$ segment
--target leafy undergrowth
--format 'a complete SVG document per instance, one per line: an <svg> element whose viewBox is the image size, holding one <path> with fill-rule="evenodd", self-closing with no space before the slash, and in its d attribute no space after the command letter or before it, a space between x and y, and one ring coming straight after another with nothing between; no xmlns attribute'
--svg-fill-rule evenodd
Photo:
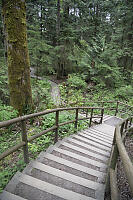
<svg viewBox="0 0 133 200"><path fill-rule="evenodd" d="M4 160L0 161L0 181L1 179L0 186L0 192L2 191L12 177L17 171L21 171L24 169L25 165L23 159L23 153L21 148L20 150L6 157ZM13 126L6 129L2 129L0 140L0 153L4 152L6 150L10 147L20 142L21 140L21 131L19 127L19 125L15 126ZM52 113L35 119L33 123L27 122L27 133L29 138L34 135L55 125L55 113ZM35 140L31 143L29 143L29 151L30 159L35 159L41 151L45 151L51 144L54 144L54 139L55 133L56 132L52 131L45 134ZM76 130L73 123L72 124L68 124L60 127L59 130L59 139L63 139L62 138L74 133ZM75 119L75 113L71 112L63 112L63 110L60 114L59 119L59 123L61 123ZM88 126L87 121L80 121L78 124L78 130L84 129Z"/></svg>
<svg viewBox="0 0 133 200"><path fill-rule="evenodd" d="M117 104L117 101L121 101L128 104L129 105L133 106L133 97L132 99L133 93L133 87L130 85L122 85L119 87L108 88L104 85L100 84L95 85L93 82L88 84L86 84L85 79L81 76L77 75L77 77L74 73L74 75L69 76L67 81L60 84L60 88L62 101L62 106L67 106L65 107L78 105L81 106L90 106L101 107L102 105L103 104L97 102L100 101L114 101L111 103L106 103L104 104L105 110L105 114L107 114L114 115ZM119 105L119 109L122 112L117 115L123 118L127 117L127 115L121 113L128 112L129 115L132 112L128 108L123 105ZM110 110L109 109L110 107L114 109Z"/></svg>
<svg viewBox="0 0 133 200"><path fill-rule="evenodd" d="M101 104L97 103L97 101L115 101L111 104L107 103L103 106L107 108L106 114L114 115L115 111L107 109L110 106L115 109L117 100L128 102L129 105L133 105L133 98L132 100L133 93L133 89L131 85L123 86L116 88L105 88L102 84L96 85L93 83L87 84L83 76L77 75L72 75L68 77L68 80L60 84L60 89L62 102L62 106L65 107L73 106L77 105L82 106L90 106L101 107ZM25 165L23 159L23 152L21 148L20 150L13 153L0 162L0 193L12 177L18 170L21 171L24 169ZM46 80L32 80L33 99L35 107L35 112L54 108L54 105L51 98L50 93L51 88L49 82ZM19 124L15 126L11 126L6 129L1 129L0 136L0 153L4 152L5 150L21 141L21 130ZM27 122L27 128L28 138L35 134L52 127L55 123L55 113L51 113L42 117L39 117L32 121ZM35 140L31 143L29 143L29 151L30 159L35 159L40 152L45 150L52 144L54 144L54 132L48 132L47 134L43 135ZM6 120L17 117L17 112L13 110L13 108L3 104L1 104L0 109L0 121ZM76 131L73 123L62 126L59 129L59 139L68 136ZM60 118L59 122L61 123L75 119L75 114L73 111L69 112L64 111L60 113ZM81 121L81 119L78 123L78 130L86 128L88 126L87 121ZM124 106L120 104L119 109L125 111L130 111ZM125 119L126 114L121 116ZM95 114L99 114L96 111Z"/></svg>

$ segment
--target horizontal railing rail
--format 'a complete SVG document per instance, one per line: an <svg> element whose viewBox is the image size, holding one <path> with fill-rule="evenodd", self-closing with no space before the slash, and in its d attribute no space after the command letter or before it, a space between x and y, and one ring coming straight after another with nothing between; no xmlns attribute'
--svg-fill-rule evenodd
<svg viewBox="0 0 133 200"><path fill-rule="evenodd" d="M51 131L55 131L55 135L54 142L57 142L58 140L58 133L59 127L66 125L66 124L75 123L75 128L77 128L78 122L80 120L90 120L89 122L89 126L91 126L93 117L94 118L100 118L100 123L102 123L104 111L104 108L102 107L90 107L84 106L86 107L77 107L63 108L59 108L50 110L46 110L42 112L35 113L23 116L6 121L2 122L0 122L0 128L8 127L9 126L13 124L20 123L21 131L21 135L22 141L1 154L0 156L0 160L2 160L2 159L16 151L22 147L23 147L24 160L26 164L27 162L28 164L29 160L28 143L41 136ZM51 113L55 113L55 124L54 126L43 131L34 135L29 138L27 137L26 122L28 120L37 117L49 114ZM66 121L68 122L59 123L59 113L62 111L73 111L75 110L75 118L74 120ZM86 117L80 118L79 117L79 110L81 109L85 109L86 111ZM100 110L100 115L96 116L95 114L94 116L94 110ZM88 116L88 112L90 109L90 116Z"/></svg>
<svg viewBox="0 0 133 200"><path fill-rule="evenodd" d="M106 112L110 111L114 111L114 114L115 116L119 114L121 118L122 117L124 116L125 117L124 115L128 115L131 113L129 112L133 110L133 106L129 105L126 103L124 103L120 101L89 101L85 99L81 100L83 101L78 101L74 103L72 103L72 105L76 105L80 104L81 105L82 103L82 106L92 106L93 103L93 106L97 106L96 105L101 107L105 107L104 108Z"/></svg>
<svg viewBox="0 0 133 200"><path fill-rule="evenodd" d="M117 184L116 172L118 156L120 156L120 158L122 161L125 173L129 184L132 195L133 195L133 165L129 157L123 142L125 137L129 130L133 129L133 127L131 127L133 117L132 116L124 120L117 125L115 129L114 137L112 151L110 162L110 165L108 178L106 184L106 190L107 194L110 190L111 194L111 199L114 200L118 200L120 199Z"/></svg>

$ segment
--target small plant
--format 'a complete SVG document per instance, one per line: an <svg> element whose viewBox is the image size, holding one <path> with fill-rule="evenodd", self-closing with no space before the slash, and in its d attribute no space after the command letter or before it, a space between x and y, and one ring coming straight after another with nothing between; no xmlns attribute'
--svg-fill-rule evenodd
<svg viewBox="0 0 133 200"><path fill-rule="evenodd" d="M10 106L2 105L0 105L0 121L4 121L9 120L13 118L17 117L18 113L15 109L14 111L14 108Z"/></svg>
<svg viewBox="0 0 133 200"><path fill-rule="evenodd" d="M84 79L82 79L84 78L80 76L82 75L76 74L72 74L68 76L68 81L67 79L68 87L71 88L77 89L81 89L85 90L87 86L87 85Z"/></svg>
<svg viewBox="0 0 133 200"><path fill-rule="evenodd" d="M53 103L50 93L51 87L50 83L46 80L32 80L32 92L33 100L35 107L35 111L41 110L48 109L53 107Z"/></svg>
<svg viewBox="0 0 133 200"><path fill-rule="evenodd" d="M128 99L132 99L133 95L133 87L130 85L126 85L121 87L117 89L116 88L115 95L115 96L122 99L123 100L129 101L128 100Z"/></svg>

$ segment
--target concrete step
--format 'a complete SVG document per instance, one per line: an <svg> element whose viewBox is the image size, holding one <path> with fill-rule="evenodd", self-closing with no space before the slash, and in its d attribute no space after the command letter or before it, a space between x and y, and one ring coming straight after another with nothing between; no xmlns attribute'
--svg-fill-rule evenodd
<svg viewBox="0 0 133 200"><path fill-rule="evenodd" d="M111 144L107 143L104 141L98 140L100 139L95 138L91 135L83 134L83 132L79 132L78 135L79 136L83 137L84 138L89 140L87 141L92 141L97 143L98 144L103 145L101 146L106 147L110 149L112 146Z"/></svg>
<svg viewBox="0 0 133 200"><path fill-rule="evenodd" d="M93 131L93 132L105 137L105 138L109 138L107 139L112 140L113 139L113 135L111 133L111 135L100 131L96 129L94 128L96 127L91 127L90 126L89 131Z"/></svg>
<svg viewBox="0 0 133 200"><path fill-rule="evenodd" d="M61 144L60 148L65 149L62 147L67 147L66 151L68 148L68 151L71 150L69 151L74 150L75 154L76 152L80 155L81 152L82 154L82 155L86 157L90 156L96 158L101 161L104 161L106 164L106 161L109 159L105 156L102 156L87 150L85 150L81 148L65 142L62 142L62 146Z"/></svg>
<svg viewBox="0 0 133 200"><path fill-rule="evenodd" d="M53 150L52 154L57 155L57 154L54 154L54 152L56 152L60 153L59 155L58 153L59 157L61 153L62 155L63 154L70 157L78 160L82 160L83 162L88 163L95 166L100 167L106 167L107 162L106 164L96 160L92 160L95 159L93 157L89 158L91 157L88 158L80 155L76 153L73 153L69 151L62 149L58 148L54 148L54 151ZM67 160L67 157L66 158Z"/></svg>
<svg viewBox="0 0 133 200"><path fill-rule="evenodd" d="M99 154L104 156L109 157L110 155L110 153L106 151L102 150L97 147L91 146L93 145L86 144L83 142L81 142L73 138L72 138L68 137L70 138L65 138L65 140L64 141L69 143L73 143L71 144L75 146L76 145L89 151L93 151L95 153L99 155Z"/></svg>
<svg viewBox="0 0 133 200"><path fill-rule="evenodd" d="M102 184L91 181L71 174L63 171L35 161L33 162L31 162L29 166L27 166L23 173L25 173L34 177L53 184L73 191L84 195L89 196L94 198L95 197L97 198L99 195L99 193L104 193L105 186Z"/></svg>
<svg viewBox="0 0 133 200"><path fill-rule="evenodd" d="M0 193L0 200L28 200L26 199L21 197L13 194L6 191L3 191L1 195Z"/></svg>
<svg viewBox="0 0 133 200"><path fill-rule="evenodd" d="M115 127L113 126L108 125L104 123L103 124L97 125L93 127L95 131L96 130L97 130L106 134L112 136L114 135Z"/></svg>
<svg viewBox="0 0 133 200"><path fill-rule="evenodd" d="M98 141L89 140L88 138L82 137L84 136L77 134L79 135L75 135L73 138L86 143L87 144L89 144L101 149L105 151L109 151L110 153L111 149L112 148L103 145L99 143L96 142Z"/></svg>
<svg viewBox="0 0 133 200"><path fill-rule="evenodd" d="M54 199L55 200L77 200L94 200L94 198L83 195L57 186L44 181L38 179L28 175L18 172L13 178L12 181L11 179L12 184L8 185L6 189L11 192L16 194L16 192L19 196L23 196L27 197L28 200L50 200ZM17 185L15 184L17 181ZM38 195L39 194L41 195Z"/></svg>
<svg viewBox="0 0 133 200"><path fill-rule="evenodd" d="M93 200L95 199L100 200L104 200L105 181L108 162L111 150L114 132L115 126L104 123L99 125L89 128L69 137L64 139L53 146L49 147L47 151L40 154L37 159L29 164L22 173L19 172L14 176L5 189L5 190L0 196L0 200ZM109 116L105 116L103 121L114 120Z"/></svg>
<svg viewBox="0 0 133 200"><path fill-rule="evenodd" d="M122 121L122 119L114 116L110 119L107 119L103 122L106 124L107 124L111 126L115 126Z"/></svg>
<svg viewBox="0 0 133 200"><path fill-rule="evenodd" d="M107 115L104 115L103 118L103 122L108 119L110 119L114 116Z"/></svg>
<svg viewBox="0 0 133 200"><path fill-rule="evenodd" d="M107 140L109 142L113 140L113 137L111 137L102 133L103 132L97 132L96 130L92 129L89 128L89 129L82 130L88 132L97 136L101 137L103 139Z"/></svg>
<svg viewBox="0 0 133 200"><path fill-rule="evenodd" d="M52 154L46 153L48 154L42 153L41 153L37 160L38 161L47 165L48 165L57 169L61 169L61 170L72 174L89 180L93 180L94 182L103 183L105 182L105 176L106 174L100 171L94 170L85 166L75 163L74 163L71 161L67 160L63 158L58 157Z"/></svg>
<svg viewBox="0 0 133 200"><path fill-rule="evenodd" d="M84 137L89 139L90 140L96 141L98 143L104 145L102 146L112 147L112 144L102 139L103 138L99 139L101 138L91 134L89 134L89 132L87 132L88 134L87 135L85 131L83 131L78 134Z"/></svg>

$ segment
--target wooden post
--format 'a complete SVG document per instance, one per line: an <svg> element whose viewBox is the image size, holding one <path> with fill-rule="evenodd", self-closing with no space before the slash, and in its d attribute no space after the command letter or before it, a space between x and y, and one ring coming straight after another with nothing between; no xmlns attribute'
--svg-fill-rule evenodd
<svg viewBox="0 0 133 200"><path fill-rule="evenodd" d="M24 161L26 164L29 163L29 159L28 146L27 134L26 127L26 121L24 120L25 121L21 121L22 133L21 131L22 141L26 142L25 143L25 146L24 144L23 148Z"/></svg>
<svg viewBox="0 0 133 200"><path fill-rule="evenodd" d="M117 115L118 111L119 101L117 101L116 109L115 113L115 117Z"/></svg>
<svg viewBox="0 0 133 200"><path fill-rule="evenodd" d="M56 117L55 121L56 119L55 124L57 127L55 131L55 137L54 142L55 144L58 140L58 131L59 117L59 110L57 110L56 113Z"/></svg>
<svg viewBox="0 0 133 200"><path fill-rule="evenodd" d="M88 108L86 111L86 117L88 117Z"/></svg>
<svg viewBox="0 0 133 200"><path fill-rule="evenodd" d="M116 127L115 130L113 142L114 147L111 160L110 167L111 168L114 170L115 170L118 157L119 154L116 142Z"/></svg>
<svg viewBox="0 0 133 200"><path fill-rule="evenodd" d="M120 199L118 191L117 182L117 178L116 173L114 169L110 168L110 181L111 195L111 200L119 200Z"/></svg>
<svg viewBox="0 0 133 200"><path fill-rule="evenodd" d="M125 130L127 130L129 119L127 119L125 123L125 128L124 126Z"/></svg>
<svg viewBox="0 0 133 200"><path fill-rule="evenodd" d="M118 150L116 142L116 128L114 134L113 145L111 154L110 163L109 161L109 166L106 182L106 193L108 194L110 190L112 182L113 182L112 180L112 176L110 172L114 172L113 174L115 173L117 161L119 153ZM112 190L111 188L111 192L112 194ZM117 191L117 188L116 189Z"/></svg>
<svg viewBox="0 0 133 200"><path fill-rule="evenodd" d="M93 115L93 108L91 109L91 113L89 126L90 128L91 126Z"/></svg>
<svg viewBox="0 0 133 200"><path fill-rule="evenodd" d="M102 123L103 119L104 112L104 108L102 108L101 111L101 116L100 123Z"/></svg>
<svg viewBox="0 0 133 200"><path fill-rule="evenodd" d="M75 121L76 119L75 123L75 127L77 130L78 118L78 108L76 108L76 112Z"/></svg>
<svg viewBox="0 0 133 200"><path fill-rule="evenodd" d="M124 127L125 126L125 122L123 122L120 129L121 136L122 136Z"/></svg>
<svg viewBox="0 0 133 200"><path fill-rule="evenodd" d="M131 127L132 121L132 117L130 118L129 127Z"/></svg>

